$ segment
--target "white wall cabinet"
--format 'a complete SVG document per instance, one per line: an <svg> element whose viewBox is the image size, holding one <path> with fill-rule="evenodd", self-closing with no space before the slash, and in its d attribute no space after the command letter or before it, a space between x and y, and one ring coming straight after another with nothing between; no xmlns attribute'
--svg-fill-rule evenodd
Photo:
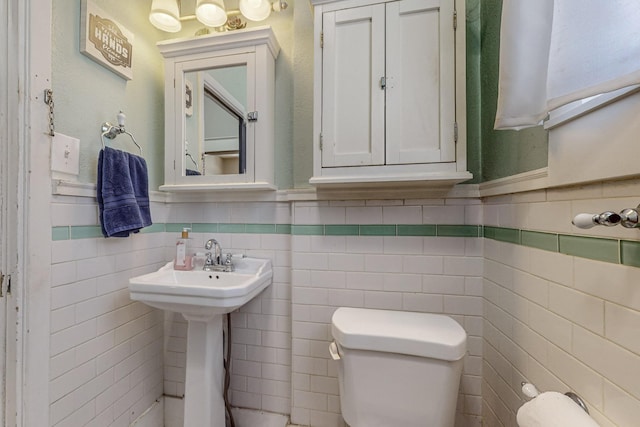
<svg viewBox="0 0 640 427"><path fill-rule="evenodd" d="M314 175L309 182L315 186L368 187L389 183L412 186L429 184L450 186L473 177L466 169L465 59L464 22L456 29L456 8L464 9L464 3L453 0L404 0L387 2L359 0L315 0L314 4L316 41L314 87Z"/></svg>
<svg viewBox="0 0 640 427"><path fill-rule="evenodd" d="M159 188L166 191L242 191L275 190L275 63L280 47L271 28L267 26L184 39L175 39L159 42L158 47L165 61L165 184ZM207 127L214 118L210 105L223 107L235 121L234 147L225 145L231 137L217 141L224 146L211 149ZM212 125L221 128L223 124L219 122Z"/></svg>

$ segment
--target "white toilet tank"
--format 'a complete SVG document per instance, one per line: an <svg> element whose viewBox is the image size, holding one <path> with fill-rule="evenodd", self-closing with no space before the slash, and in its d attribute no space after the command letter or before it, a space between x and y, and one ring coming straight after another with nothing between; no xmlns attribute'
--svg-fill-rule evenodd
<svg viewBox="0 0 640 427"><path fill-rule="evenodd" d="M448 316L432 314L341 307L336 310L332 318L332 335L336 341L329 346L332 357L339 361L338 373L342 416L351 427L453 427L460 379L466 347L466 333L458 323Z"/></svg>

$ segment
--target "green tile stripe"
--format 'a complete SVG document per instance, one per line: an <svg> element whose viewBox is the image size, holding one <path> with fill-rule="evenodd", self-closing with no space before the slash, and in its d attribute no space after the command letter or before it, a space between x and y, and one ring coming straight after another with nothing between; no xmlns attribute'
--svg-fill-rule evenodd
<svg viewBox="0 0 640 427"><path fill-rule="evenodd" d="M484 236L491 239L510 243L519 244L521 243L520 234L520 230L516 229L508 228L496 227L492 227L484 226Z"/></svg>
<svg viewBox="0 0 640 427"><path fill-rule="evenodd" d="M484 226L484 237L490 239L523 245L547 251L616 264L621 264L634 267L640 267L640 241L634 241L574 235L539 232L535 231Z"/></svg>
<svg viewBox="0 0 640 427"><path fill-rule="evenodd" d="M153 233L164 232L166 231L165 224L160 223L162 224L153 224L140 230L141 233Z"/></svg>
<svg viewBox="0 0 640 427"><path fill-rule="evenodd" d="M640 267L640 242L636 241L620 241L620 249L621 263L625 265L636 267Z"/></svg>
<svg viewBox="0 0 640 427"><path fill-rule="evenodd" d="M396 236L396 225L359 225L359 236Z"/></svg>
<svg viewBox="0 0 640 427"><path fill-rule="evenodd" d="M253 234L276 234L276 224L245 224L245 232Z"/></svg>
<svg viewBox="0 0 640 427"><path fill-rule="evenodd" d="M475 225L445 225L423 224L329 224L324 225L308 224L255 224L233 223L157 223L140 231L144 233L166 232L173 233L180 233L185 227L196 233L232 233L265 234L321 235L336 236L437 236L460 237L482 237L481 226ZM52 239L59 240L94 237L100 226L58 226L52 228Z"/></svg>
<svg viewBox="0 0 640 427"><path fill-rule="evenodd" d="M620 258L619 253L619 240L578 236L559 235L559 251L564 254L613 263L619 263Z"/></svg>
<svg viewBox="0 0 640 427"><path fill-rule="evenodd" d="M430 225L420 224L416 225L406 224L397 224L397 236L436 236L436 225Z"/></svg>
<svg viewBox="0 0 640 427"><path fill-rule="evenodd" d="M102 230L101 232L101 227L96 225L97 226L72 226L70 229L71 233L70 234L70 239L79 239L90 238L103 237Z"/></svg>
<svg viewBox="0 0 640 427"><path fill-rule="evenodd" d="M640 241L622 240L543 232L500 227L474 225L424 224L328 224L324 225L310 224L202 223L157 223L140 231L144 233L180 233L184 227L198 233L236 233L259 234L278 234L304 236L376 236L457 237L479 237L526 246L547 251L612 263L622 264L640 268ZM54 226L51 230L52 241L56 241L103 237L99 225L90 226Z"/></svg>
<svg viewBox="0 0 640 427"><path fill-rule="evenodd" d="M291 230L291 234L296 235L324 235L325 229L325 225L301 225L293 224Z"/></svg>
<svg viewBox="0 0 640 427"><path fill-rule="evenodd" d="M332 224L326 224L325 227L325 235L332 235L341 236L349 235L353 236L355 235L359 235L359 225L346 225L340 224L336 225Z"/></svg>
<svg viewBox="0 0 640 427"><path fill-rule="evenodd" d="M52 239L53 241L64 240L69 240L70 236L70 227L68 226L55 226L57 227L52 227Z"/></svg>
<svg viewBox="0 0 640 427"><path fill-rule="evenodd" d="M340 236L435 236L458 237L481 237L481 226L475 225L441 225L419 224L368 224L364 225L350 224L328 224L324 225L292 225L291 235L317 235Z"/></svg>
<svg viewBox="0 0 640 427"><path fill-rule="evenodd" d="M450 237L480 237L481 235L480 230L481 232L480 226L476 225L437 225L437 236Z"/></svg>
<svg viewBox="0 0 640 427"><path fill-rule="evenodd" d="M292 225L290 224L276 224L276 234L292 234Z"/></svg>
<svg viewBox="0 0 640 427"><path fill-rule="evenodd" d="M218 232L218 224L216 223L193 223L191 228L193 233L210 232Z"/></svg>
<svg viewBox="0 0 640 427"><path fill-rule="evenodd" d="M246 224L240 224L236 223L228 224L224 224L220 223L219 225L218 223L218 232L223 233L244 233L246 228Z"/></svg>
<svg viewBox="0 0 640 427"><path fill-rule="evenodd" d="M190 229L194 228L192 223L166 223L165 226L167 232L181 232L184 228L188 228Z"/></svg>
<svg viewBox="0 0 640 427"><path fill-rule="evenodd" d="M521 244L525 246L533 247L539 249L555 252L559 252L559 240L557 234L522 230L521 233Z"/></svg>

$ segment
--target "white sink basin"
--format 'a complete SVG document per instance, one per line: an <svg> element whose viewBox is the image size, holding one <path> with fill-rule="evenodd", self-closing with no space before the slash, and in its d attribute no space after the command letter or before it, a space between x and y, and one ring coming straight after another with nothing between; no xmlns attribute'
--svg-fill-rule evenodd
<svg viewBox="0 0 640 427"><path fill-rule="evenodd" d="M174 270L172 261L168 263L157 271L130 279L129 284L130 295L131 299L140 301L148 305L165 310L182 313L185 317L227 313L235 310L248 302L271 284L273 274L270 259L242 258L234 262L235 272L218 272L197 270L185 271Z"/></svg>

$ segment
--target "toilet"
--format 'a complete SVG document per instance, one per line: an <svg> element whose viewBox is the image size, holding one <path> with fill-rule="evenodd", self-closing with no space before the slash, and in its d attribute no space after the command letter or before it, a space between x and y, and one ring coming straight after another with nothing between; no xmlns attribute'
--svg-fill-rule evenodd
<svg viewBox="0 0 640 427"><path fill-rule="evenodd" d="M458 323L448 316L433 314L341 307L336 310L332 318L332 333L334 340L329 347L331 357L338 362L338 374L341 408L343 417L350 427L453 427L460 379L466 347L466 333Z"/></svg>

